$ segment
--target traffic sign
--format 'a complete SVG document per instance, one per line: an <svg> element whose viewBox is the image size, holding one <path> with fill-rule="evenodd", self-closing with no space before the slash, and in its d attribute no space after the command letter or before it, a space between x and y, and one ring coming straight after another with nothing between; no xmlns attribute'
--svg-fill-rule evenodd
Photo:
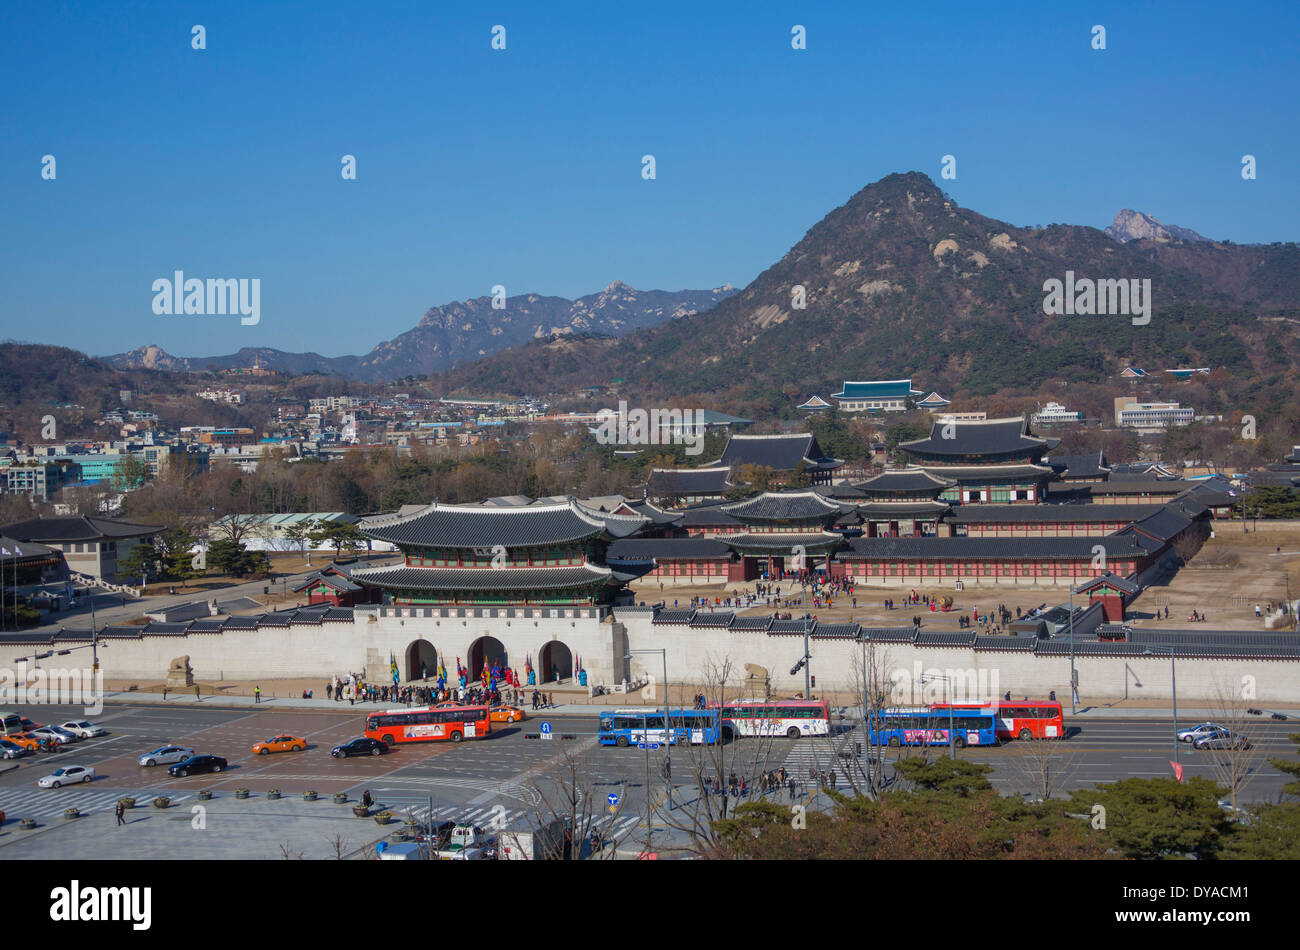
<svg viewBox="0 0 1300 950"><path fill-rule="evenodd" d="M608 804L612 807L616 807L619 803L619 796L615 793L610 793L607 798Z"/></svg>
<svg viewBox="0 0 1300 950"><path fill-rule="evenodd" d="M541 739L546 740L553 740L552 725L548 722L542 722L540 725L540 729Z"/></svg>
<svg viewBox="0 0 1300 950"><path fill-rule="evenodd" d="M637 746L639 750L644 750L647 748L647 744L643 742L639 742Z"/></svg>
<svg viewBox="0 0 1300 950"><path fill-rule="evenodd" d="M651 743L648 748L652 751L658 750L661 744L658 743Z"/></svg>

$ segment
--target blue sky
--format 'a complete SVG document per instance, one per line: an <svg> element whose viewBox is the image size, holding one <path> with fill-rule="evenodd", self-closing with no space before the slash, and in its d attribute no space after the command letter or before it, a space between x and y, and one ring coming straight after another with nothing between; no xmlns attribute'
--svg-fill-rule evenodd
<svg viewBox="0 0 1300 950"><path fill-rule="evenodd" d="M563 3L36 2L8 0L0 14L0 336L109 354L152 342L177 355L216 355L252 345L336 355L361 352L413 326L428 307L491 292L584 295L618 278L642 290L747 284L857 189L894 171L923 170L966 207L1022 226L1063 222L1103 227L1125 206L1218 238L1260 243L1300 239L1296 109L1300 4L1132 3ZM261 278L261 323L242 327L237 317L154 315L151 282L180 269L188 276ZM1258 180L1242 181L1239 163L1244 153L1258 157ZM942 155L957 156L957 180L938 179ZM342 155L357 156L357 181L340 178ZM191 25L206 26L207 50L191 50ZM792 25L807 27L807 50L791 50ZM1091 49L1092 25L1107 27L1107 50ZM641 179L641 156L656 156L657 179ZM506 50L490 49L493 25L506 26ZM41 179L41 157L55 155L57 179Z"/></svg>

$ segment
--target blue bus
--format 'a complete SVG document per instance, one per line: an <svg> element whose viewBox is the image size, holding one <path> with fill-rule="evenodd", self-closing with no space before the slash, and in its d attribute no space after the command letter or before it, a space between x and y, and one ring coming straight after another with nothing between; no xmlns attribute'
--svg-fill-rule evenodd
<svg viewBox="0 0 1300 950"><path fill-rule="evenodd" d="M870 722L868 732L869 744L896 746L946 746L950 744L950 727L952 731L951 744L959 748L967 746L990 746L999 744L996 733L997 717L993 712L964 709L955 709L950 720L948 712L932 710L926 707L885 709Z"/></svg>
<svg viewBox="0 0 1300 950"><path fill-rule="evenodd" d="M668 711L669 723L666 729L662 710L615 710L602 712L599 721L598 740L600 744L625 747L643 742L667 744L716 744L720 739L720 715L717 708L704 710L688 709L672 709Z"/></svg>

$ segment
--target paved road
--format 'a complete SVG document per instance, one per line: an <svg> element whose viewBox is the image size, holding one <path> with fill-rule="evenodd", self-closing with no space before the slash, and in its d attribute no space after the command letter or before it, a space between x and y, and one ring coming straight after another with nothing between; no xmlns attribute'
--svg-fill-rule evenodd
<svg viewBox="0 0 1300 950"><path fill-rule="evenodd" d="M646 804L652 805L656 848L685 841L681 833L664 837L662 763L672 762L674 816L684 818L700 805L695 775L720 771L749 777L782 766L805 783L800 795L818 808L826 802L807 782L807 771L849 767L839 751L852 751L859 734L849 730L825 739L745 739L725 747L682 747L655 751L598 746L595 713L556 720L553 741L531 739L544 717L509 726L496 723L489 739L401 746L389 754L334 761L328 748L360 733L363 717L355 711L176 706L109 706L99 720L111 735L74 744L57 753L24 757L19 768L0 774L0 808L12 819L32 817L49 824L41 839L28 841L9 821L0 837L0 857L57 856L105 857L120 853L110 830L113 803L125 794L146 802L162 792L191 807L200 788L213 790L231 833L253 836L236 855L228 836L185 837L187 857L279 857L280 835L292 838L295 850L319 853L321 829L337 821L356 839L348 846L358 853L385 833L345 821L351 810L328 802L329 793L343 791L354 800L368 789L379 804L394 810L526 831L549 814L573 812L575 788L579 815L590 809L603 831L633 853L644 845ZM1066 790L1124 777L1168 775L1172 744L1168 719L1086 720L1055 749ZM1296 726L1264 720L1252 725L1260 750L1257 773L1242 798L1249 801L1276 801L1287 778L1267 764L1268 757L1296 755L1286 737ZM231 769L220 774L172 780L163 766L147 770L135 764L138 754L172 741L228 758ZM1028 743L1011 742L995 749L963 749L961 757L993 765L992 782L1005 794L1022 794L1034 788L1027 762ZM188 825L149 809L131 819L142 830L133 857L165 856ZM98 773L94 783L55 790L35 788L35 780L61 764L92 764ZM250 744L282 731L306 737L310 747L304 752L253 756ZM1187 774L1214 777L1209 753L1178 749ZM22 711L41 722L79 717L79 708L29 707ZM62 822L65 807L77 807L90 817L86 822ZM247 787L260 802L235 802L233 791ZM301 792L312 788L324 802L303 804ZM264 792L280 788L286 800L267 803ZM606 795L618 795L616 813L609 814ZM884 750L888 762L909 750ZM784 789L775 800L789 802Z"/></svg>

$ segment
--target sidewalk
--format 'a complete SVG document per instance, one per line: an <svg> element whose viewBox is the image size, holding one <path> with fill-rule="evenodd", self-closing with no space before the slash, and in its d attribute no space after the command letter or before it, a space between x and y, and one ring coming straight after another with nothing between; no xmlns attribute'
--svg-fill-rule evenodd
<svg viewBox="0 0 1300 950"><path fill-rule="evenodd" d="M260 703L250 696L206 694L197 700L191 692L178 691L169 692L165 700L161 693L130 691L105 692L103 700L105 704L174 706L247 709L251 711L304 710L343 712L351 710L359 715L391 709L420 708L414 704L410 706L392 702L350 702L321 698L277 698L263 697ZM521 707L527 716L524 723L552 716L596 715L606 707L571 704L561 704L534 712L527 703Z"/></svg>
<svg viewBox="0 0 1300 950"><path fill-rule="evenodd" d="M164 701L162 694L127 691L105 692L104 699L105 704L177 706L246 709L250 711L305 710L341 712L347 710L362 714L394 708L408 708L400 704L377 702L358 702L353 704L320 698L263 698L259 704L250 696L205 695L197 701L191 693L172 692ZM1067 719L1108 719L1165 718L1173 716L1171 707L1113 707L1084 705L1074 714L1066 712ZM526 703L523 708L528 718L524 720L525 724L550 717L579 716L596 716L612 707L572 704L561 704L534 712ZM1223 710L1179 705L1178 720L1214 720L1223 716ZM846 716L853 719L860 719L859 707L840 707ZM1275 710L1291 719L1300 719L1300 710L1278 708ZM662 707L650 703L619 708L650 710ZM1271 708L1260 706L1265 711L1263 716L1249 718L1269 721Z"/></svg>

